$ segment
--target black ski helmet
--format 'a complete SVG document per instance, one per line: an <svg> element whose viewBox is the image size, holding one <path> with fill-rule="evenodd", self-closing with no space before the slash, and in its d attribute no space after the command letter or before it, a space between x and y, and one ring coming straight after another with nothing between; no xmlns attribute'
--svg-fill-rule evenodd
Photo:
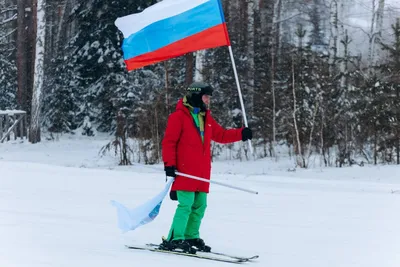
<svg viewBox="0 0 400 267"><path fill-rule="evenodd" d="M207 95L212 96L213 90L212 86L204 82L193 82L187 89L187 98L190 104L194 107L204 108L204 104L202 100L202 95Z"/></svg>

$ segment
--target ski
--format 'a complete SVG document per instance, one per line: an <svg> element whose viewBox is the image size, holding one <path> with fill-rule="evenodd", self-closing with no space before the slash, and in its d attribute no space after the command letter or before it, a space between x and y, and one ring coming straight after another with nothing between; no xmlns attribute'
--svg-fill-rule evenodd
<svg viewBox="0 0 400 267"><path fill-rule="evenodd" d="M260 257L257 255L256 255L249 257L244 257L233 255L228 254L226 253L210 251L212 252L200 252L200 251L196 253L206 254L210 254L227 257L240 260L247 261L255 260L256 259ZM151 248L158 248L159 246L159 245L151 243L145 245Z"/></svg>
<svg viewBox="0 0 400 267"><path fill-rule="evenodd" d="M213 253L205 253L197 252L196 254L192 254L181 252L176 251L162 250L151 246L145 245L147 246L134 246L126 245L127 248L137 250L142 250L161 253L191 257L200 259L216 261L230 263L234 263L238 264L242 263L247 262L250 260L246 258L233 258L228 256L212 254Z"/></svg>

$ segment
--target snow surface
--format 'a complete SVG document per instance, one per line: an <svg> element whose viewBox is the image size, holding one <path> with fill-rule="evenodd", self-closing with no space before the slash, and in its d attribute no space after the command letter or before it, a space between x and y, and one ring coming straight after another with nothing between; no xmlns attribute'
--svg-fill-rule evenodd
<svg viewBox="0 0 400 267"><path fill-rule="evenodd" d="M213 179L260 191L258 196L214 185L209 196L208 209L201 229L202 237L216 250L242 255L261 255L256 262L243 264L247 266L296 267L396 267L400 266L400 166L333 168L287 171L294 164L288 159L282 159L277 163L269 159L252 162L222 161L213 163ZM98 156L99 149L108 142L111 137L81 138L64 136L56 141L46 141L33 145L16 141L0 144L0 266L102 267L163 266L167 267L188 266L230 266L226 263L212 262L197 259L125 249L123 244L142 244L148 242L160 242L161 236L167 235L176 203L166 199L156 220L129 233L121 234L117 227L116 212L109 200L117 200L132 208L143 203L161 191L165 184L165 179L161 165L147 166L138 164L128 167L119 167L112 156L102 158Z"/></svg>

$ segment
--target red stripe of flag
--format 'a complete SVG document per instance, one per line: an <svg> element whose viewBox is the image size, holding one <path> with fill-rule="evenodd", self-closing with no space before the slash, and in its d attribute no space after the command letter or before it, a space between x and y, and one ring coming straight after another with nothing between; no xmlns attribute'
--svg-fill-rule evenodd
<svg viewBox="0 0 400 267"><path fill-rule="evenodd" d="M227 31L226 23L224 23L208 29L199 33L186 38L157 50L150 53L144 54L124 61L125 62L129 71L143 67L148 65L179 56L183 55L189 52L223 46L229 46L230 42Z"/></svg>

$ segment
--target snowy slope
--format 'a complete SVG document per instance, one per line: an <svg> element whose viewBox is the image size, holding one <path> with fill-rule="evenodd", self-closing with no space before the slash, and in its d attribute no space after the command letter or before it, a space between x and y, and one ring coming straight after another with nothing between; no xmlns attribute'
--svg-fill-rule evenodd
<svg viewBox="0 0 400 267"><path fill-rule="evenodd" d="M377 267L400 267L400 168L396 166L313 170L286 171L291 162L276 163L267 160L252 162L218 162L214 164L213 179L259 191L260 195L253 195L218 186L212 186L208 210L201 229L203 238L216 250L245 255L259 254L261 259L244 265L298 267L344 267L348 266ZM230 266L226 264L176 256L126 250L124 244L141 244L147 242L158 242L168 231L176 203L169 200L164 201L159 217L154 222L122 235L117 228L115 208L110 205L110 200L117 200L132 208L141 204L162 190L165 181L161 166L148 166L116 167L111 158L100 158L96 155L105 140L63 139L57 142L45 142L35 145L15 143L0 144L0 266L102 267L107 266L167 266Z"/></svg>

